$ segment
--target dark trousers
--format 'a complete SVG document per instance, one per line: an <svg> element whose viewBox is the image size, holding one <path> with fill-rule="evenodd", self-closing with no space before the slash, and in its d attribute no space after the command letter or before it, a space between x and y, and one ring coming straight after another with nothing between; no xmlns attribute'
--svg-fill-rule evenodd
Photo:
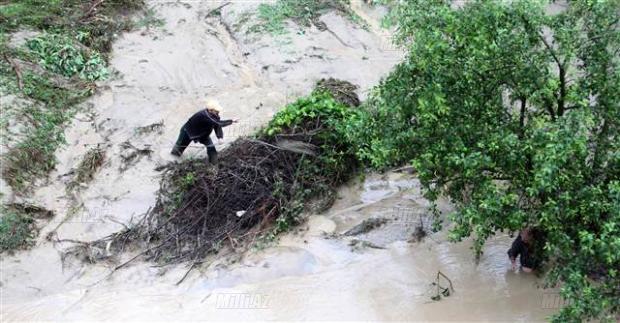
<svg viewBox="0 0 620 323"><path fill-rule="evenodd" d="M181 156L186 148L190 144L192 140L187 133L183 126L180 131L179 136L176 142L174 147L171 152L174 155ZM205 135L205 136L194 139L194 140L206 146L208 158L210 163L217 163L217 152L213 143L209 135Z"/></svg>

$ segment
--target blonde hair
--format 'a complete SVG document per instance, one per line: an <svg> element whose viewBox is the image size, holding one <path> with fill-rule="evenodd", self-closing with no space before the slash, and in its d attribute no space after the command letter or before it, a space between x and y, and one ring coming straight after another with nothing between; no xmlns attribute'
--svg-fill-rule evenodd
<svg viewBox="0 0 620 323"><path fill-rule="evenodd" d="M219 103L219 102L214 99L207 99L205 103L205 106L207 110L213 110L218 112L221 113L223 112L223 108Z"/></svg>

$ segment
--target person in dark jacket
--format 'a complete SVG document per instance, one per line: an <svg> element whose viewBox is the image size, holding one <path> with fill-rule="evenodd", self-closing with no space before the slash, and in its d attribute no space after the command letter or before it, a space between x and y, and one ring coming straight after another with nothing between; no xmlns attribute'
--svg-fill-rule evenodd
<svg viewBox="0 0 620 323"><path fill-rule="evenodd" d="M536 262L533 256L533 235L530 228L524 228L519 234L512 244L511 248L507 252L512 264L512 269L515 270L516 268L516 260L517 256L520 256L520 261L521 267L524 272L532 272L536 266Z"/></svg>
<svg viewBox="0 0 620 323"><path fill-rule="evenodd" d="M216 137L221 140L223 137L223 132L222 128L237 122L237 120L221 120L219 114L224 110L216 100L207 100L205 109L196 112L182 127L177 141L170 154L180 157L191 141L199 142L206 146L209 163L213 164L217 163L217 152L213 143L210 137L212 131L215 131Z"/></svg>

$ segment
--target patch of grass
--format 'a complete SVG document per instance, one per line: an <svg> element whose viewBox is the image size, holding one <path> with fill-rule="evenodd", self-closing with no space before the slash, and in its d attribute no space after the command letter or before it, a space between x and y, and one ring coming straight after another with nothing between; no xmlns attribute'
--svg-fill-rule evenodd
<svg viewBox="0 0 620 323"><path fill-rule="evenodd" d="M34 73L26 72L24 76L24 85L23 94L30 99L43 103L43 107L33 106L26 107L23 113L28 122L24 135L24 139L6 153L3 157L2 175L9 185L19 192L25 190L35 179L45 177L56 165L55 151L61 145L65 143L64 134L64 124L73 117L76 111L75 105L90 95L90 90L74 91L57 87L48 80Z"/></svg>
<svg viewBox="0 0 620 323"><path fill-rule="evenodd" d="M27 204L12 204L0 207L2 214L0 218L0 252L12 251L29 247L34 243L34 239L38 233L38 229L36 223L36 219L50 219L54 216L53 212L38 206Z"/></svg>
<svg viewBox="0 0 620 323"><path fill-rule="evenodd" d="M4 33L17 30L20 26L24 25L36 27L42 29L46 29L55 25L54 20L59 21L66 21L69 17L64 16L67 10L63 10L63 1L57 0L31 0L29 1L13 1L7 4L0 6L0 15L2 18L0 21L0 31Z"/></svg>
<svg viewBox="0 0 620 323"><path fill-rule="evenodd" d="M109 75L105 60L114 39L123 32L135 27L129 14L144 7L143 0L117 0L95 1L69 0L16 0L0 5L0 87L2 95L13 95L35 103L22 109L8 109L20 113L12 120L24 120L18 142L2 156L2 176L18 195L27 192L34 180L45 177L56 166L55 150L64 143L64 129L77 110L77 105L93 93L96 86L92 81L104 79ZM27 41L26 48L13 48L8 45L9 34L25 28L43 32L41 36ZM1 119L2 127L8 126L7 120ZM153 17L152 11L146 16Z"/></svg>
<svg viewBox="0 0 620 323"><path fill-rule="evenodd" d="M34 243L34 238L37 231L33 218L26 214L5 208L2 209L3 215L0 219L0 252L3 252L26 248Z"/></svg>
<svg viewBox="0 0 620 323"><path fill-rule="evenodd" d="M232 28L235 32L239 32L240 31L242 26L246 24L251 18L253 16L253 12L252 12L247 11L240 14L236 21L232 24Z"/></svg>
<svg viewBox="0 0 620 323"><path fill-rule="evenodd" d="M188 172L185 176L181 178L181 187L183 190L187 190L188 189L195 183L196 179L195 173L193 172Z"/></svg>
<svg viewBox="0 0 620 323"><path fill-rule="evenodd" d="M163 27L165 24L165 19L158 17L154 9L152 8L148 8L143 11L141 17L136 20L134 24L134 28L145 28L149 29L150 28Z"/></svg>
<svg viewBox="0 0 620 323"><path fill-rule="evenodd" d="M33 55L37 58L40 65L51 72L57 73L66 77L70 77L77 75L81 78L90 81L101 80L107 78L109 73L104 60L98 52L87 50L77 45L77 41L65 36L57 34L44 34L44 35L28 40L27 45Z"/></svg>
<svg viewBox="0 0 620 323"><path fill-rule="evenodd" d="M329 10L335 10L344 15L353 22L364 26L363 19L350 9L349 0L298 0L294 1L284 0L280 0L273 4L260 4L258 8L258 14L259 22L250 28L249 31L254 32L268 32L274 34L286 34L285 23L286 20L291 20L302 27L309 27L317 22L318 17Z"/></svg>

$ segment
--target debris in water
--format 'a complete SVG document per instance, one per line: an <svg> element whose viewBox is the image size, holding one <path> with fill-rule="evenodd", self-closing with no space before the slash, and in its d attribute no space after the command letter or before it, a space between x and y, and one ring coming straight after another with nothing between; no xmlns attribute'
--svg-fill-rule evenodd
<svg viewBox="0 0 620 323"><path fill-rule="evenodd" d="M134 165L139 162L142 157L146 156L150 156L153 152L153 150L147 147L143 148L138 148L132 145L129 141L125 141L120 145L123 150L121 153L121 158L122 162L119 167L119 171L122 172L126 171L128 168Z"/></svg>
<svg viewBox="0 0 620 323"><path fill-rule="evenodd" d="M84 156L82 160L78 166L75 172L75 176L71 183L67 186L70 188L74 188L80 186L89 182L93 179L95 174L98 170L103 164L105 160L105 151L99 144L95 147L90 149Z"/></svg>
<svg viewBox="0 0 620 323"><path fill-rule="evenodd" d="M431 285L438 287L435 295L431 296L431 299L435 301L441 300L441 296L447 297L451 295L451 293L454 293L454 290L452 282L447 276L440 271L438 271L435 282L434 281ZM440 281L441 276L442 277L449 283L449 287L445 287L441 286Z"/></svg>
<svg viewBox="0 0 620 323"><path fill-rule="evenodd" d="M388 219L384 218L371 218L365 220L361 223L355 226L349 230L344 233L345 235L350 236L366 233L377 228L386 223L387 223Z"/></svg>
<svg viewBox="0 0 620 323"><path fill-rule="evenodd" d="M155 132L162 135L163 131L164 124L163 120L146 126L144 126L135 128L134 132L138 135L142 135L149 134Z"/></svg>
<svg viewBox="0 0 620 323"><path fill-rule="evenodd" d="M382 249L387 249L384 247L380 246L368 241L356 239L352 239L349 243L349 246L352 246L351 250L354 251L359 251L365 248Z"/></svg>
<svg viewBox="0 0 620 323"><path fill-rule="evenodd" d="M316 86L317 90L322 90L330 92L338 102L340 102L348 106L357 107L361 104L361 102L355 91L359 87L349 82L332 78L322 79L318 81Z"/></svg>
<svg viewBox="0 0 620 323"><path fill-rule="evenodd" d="M221 9L225 7L226 6L231 4L231 2L227 2L215 8L210 10L205 16L207 17L216 16L221 16Z"/></svg>
<svg viewBox="0 0 620 323"><path fill-rule="evenodd" d="M72 242L77 244L62 253L60 258L64 268L68 265L67 262L71 259L76 259L82 262L89 263L93 264L94 263L109 259L111 258L112 254L109 249L109 244L105 244L100 246L89 243L78 241L65 239L63 240L57 240L57 242Z"/></svg>
<svg viewBox="0 0 620 323"><path fill-rule="evenodd" d="M419 222L416 226L413 233L412 234L412 238L409 242L415 241L416 242L420 242L424 239L423 238L427 236L427 232L424 228L424 222L423 224L421 217Z"/></svg>

